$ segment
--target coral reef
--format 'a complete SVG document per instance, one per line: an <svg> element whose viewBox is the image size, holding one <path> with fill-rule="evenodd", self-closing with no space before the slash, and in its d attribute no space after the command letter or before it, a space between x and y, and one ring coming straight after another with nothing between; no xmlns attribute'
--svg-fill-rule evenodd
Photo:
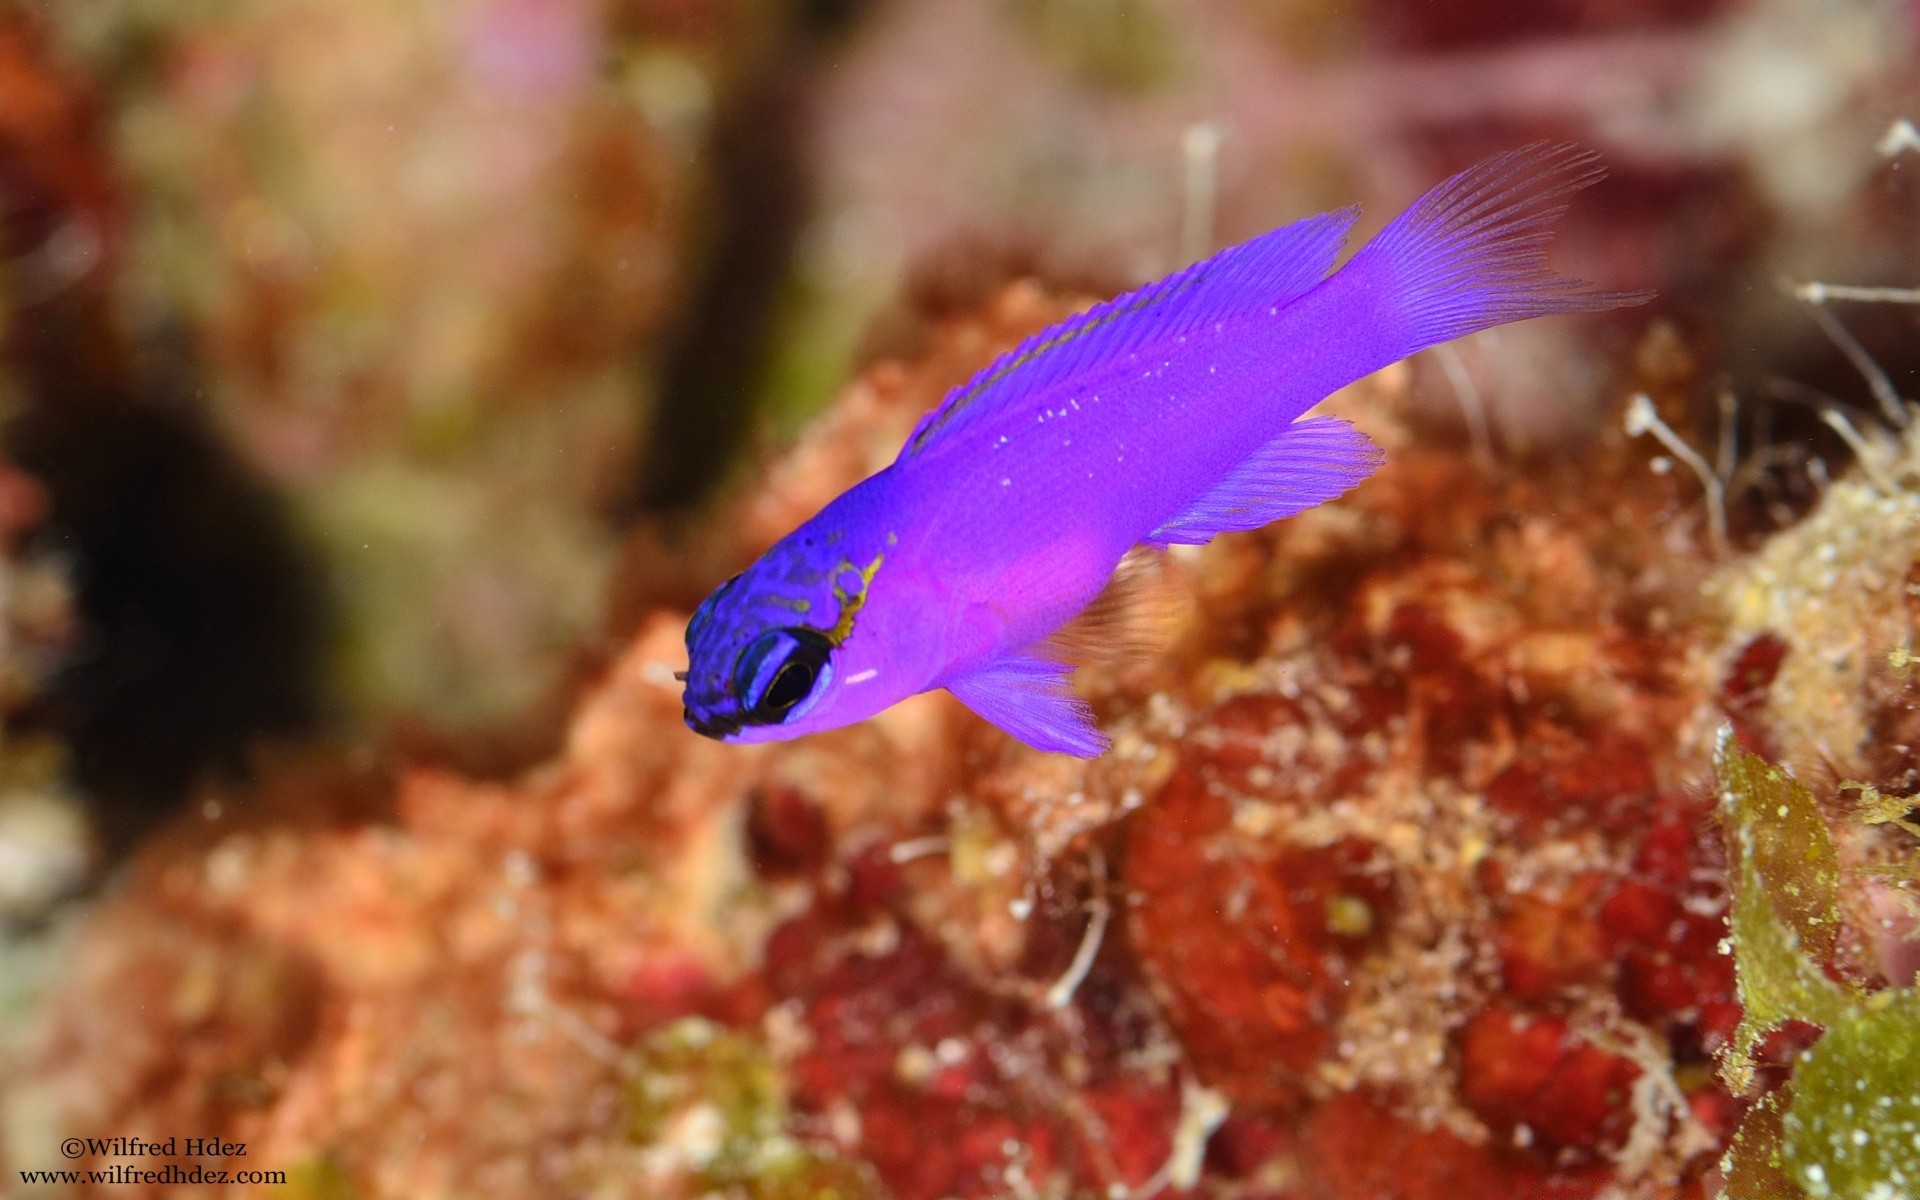
<svg viewBox="0 0 1920 1200"><path fill-rule="evenodd" d="M113 853L125 848L208 767L231 769L258 735L301 726L312 717L318 583L292 542L279 504L209 431L192 397L192 385L162 345L129 337L115 306L125 258L129 200L107 151L98 93L81 74L61 64L42 23L16 5L0 13L0 254L4 256L4 457L32 477L45 502L31 541L33 554L57 558L70 580L80 644L48 678L36 714L69 742L74 776L88 792L103 842Z"/></svg>
<svg viewBox="0 0 1920 1200"><path fill-rule="evenodd" d="M62 746L35 718L34 707L44 704L46 679L73 651L75 628L71 586L59 557L32 548L29 538L45 512L46 496L35 480L0 460L0 924L37 916L50 901L83 881L88 863L90 834L66 784Z"/></svg>
<svg viewBox="0 0 1920 1200"><path fill-rule="evenodd" d="M72 901L94 875L99 855L99 836L71 779L68 747L48 723L48 678L76 654L79 632L68 562L41 543L38 536L49 506L46 490L30 475L0 457L0 1074L15 1070L48 980L57 970L61 936L78 907Z"/></svg>
<svg viewBox="0 0 1920 1200"><path fill-rule="evenodd" d="M678 720L679 613L655 612L580 706L560 757L510 785L411 767L389 782L291 766L247 812L216 804L151 847L81 935L33 1069L10 1086L9 1112L57 1112L59 1129L208 1129L293 1172L317 1194L690 1195L729 1186L757 1195L1037 1196L1166 1188L1198 1195L1367 1196L1697 1195L1740 1113L1711 1070L1739 1020L1707 771L1727 668L1686 493L1616 437L1575 463L1486 467L1408 419L1401 370L1331 401L1390 447L1391 466L1344 502L1166 564L1187 613L1177 642L1152 663L1090 668L1082 679L1117 747L1091 764L1028 753L935 694L859 727L776 747L723 747L688 735ZM998 349L1082 302L1025 283L930 328L923 355L870 368L798 447L717 516L711 562L662 562L650 592L695 588L888 456L921 410Z"/></svg>
<svg viewBox="0 0 1920 1200"><path fill-rule="evenodd" d="M239 457L292 497L295 518L323 558L345 636L333 667L348 712L372 720L400 710L456 726L511 717L554 689L573 652L599 629L599 582L615 541L604 514L626 493L649 386L645 353L681 297L706 182L700 153L710 122L780 5L631 5L474 0L459 4L243 4L212 8L116 2L53 6L46 14L69 58L84 67L103 93L115 155L134 201L117 309L139 339L185 330L207 407Z"/></svg>
<svg viewBox="0 0 1920 1200"><path fill-rule="evenodd" d="M61 558L33 545L33 535L48 507L44 490L32 477L0 459L0 959L12 956L15 925L31 924L87 879L94 852L92 831L67 778L65 747L45 726L47 677L73 654L76 631L71 584ZM5 1028L19 998L0 988L0 1030ZM24 978L24 969L5 972L14 979Z"/></svg>
<svg viewBox="0 0 1920 1200"><path fill-rule="evenodd" d="M94 608L138 651L151 613L188 613L140 713L170 713L191 693L228 718L227 759L257 730L312 715L253 677L222 691L214 666L270 666L307 703L310 642L257 615L331 593L345 616L339 686L377 731L397 709L455 725L523 714L591 656L610 561L616 642L579 690L547 760L509 779L373 752L268 754L255 780L220 779L142 848L83 919L35 946L60 957L31 1039L3 1024L40 968L0 942L0 1169L126 1165L109 1150L56 1164L63 1136L179 1136L239 1142L305 1197L1699 1199L1911 1192L1920 697L1920 441L1902 428L1847 435L1861 463L1829 484L1788 417L1732 403L1705 510L1673 462L1689 411L1720 389L1704 311L1745 374L1852 369L1819 328L1751 282L1777 273L1893 276L1915 263L1898 145L1876 166L1861 112L1905 102L1910 39L1895 7L1869 0L1556 0L1428 5L934 0L878 6L857 37L803 68L771 61L778 31L848 6L799 0L89 1L46 7L68 75L50 69L31 20L0 14L0 187L6 189L7 370L37 422L15 422L0 466L0 888L44 870L30 903L0 890L0 923L66 887L44 834L71 806L55 744L38 734L49 669L79 626L59 545ZM1170 642L1142 661L1090 663L1076 681L1116 741L1090 764L1027 752L936 693L853 728L777 746L721 746L683 726L677 669L687 609L783 533L887 460L921 414L998 352L1115 288L1278 219L1358 197L1404 200L1446 167L1534 134L1590 131L1620 170L1576 214L1565 263L1609 286L1661 286L1670 307L1630 356L1587 352L1639 317L1486 337L1363 381L1328 403L1389 449L1389 466L1342 501L1156 565L1179 616ZM838 396L781 452L745 464L703 512L648 517L620 545L608 513L633 483L642 419L669 386L747 394L784 431ZM655 430L712 428L652 503L697 496L740 431L691 405ZM753 285L778 290L776 312L736 309L723 280L757 246ZM215 1185L49 1185L44 1194L215 1195ZM320 571L289 566L281 498ZM792 140L769 168L728 139ZM165 773L180 785L216 755L178 754ZM1903 344L1910 330L1863 320L1863 340ZM909 299L868 320L913 262Z"/></svg>

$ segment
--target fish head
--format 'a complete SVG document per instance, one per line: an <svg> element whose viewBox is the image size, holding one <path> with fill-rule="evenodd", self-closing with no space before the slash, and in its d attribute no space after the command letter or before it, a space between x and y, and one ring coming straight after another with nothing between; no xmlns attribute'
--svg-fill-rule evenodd
<svg viewBox="0 0 1920 1200"><path fill-rule="evenodd" d="M885 557L882 549L865 556L846 552L844 542L828 544L801 531L705 598L689 622L686 639L689 658L683 700L685 722L694 732L729 743L783 740L864 720L920 688L898 684L910 675L894 669L882 607L868 604Z"/></svg>

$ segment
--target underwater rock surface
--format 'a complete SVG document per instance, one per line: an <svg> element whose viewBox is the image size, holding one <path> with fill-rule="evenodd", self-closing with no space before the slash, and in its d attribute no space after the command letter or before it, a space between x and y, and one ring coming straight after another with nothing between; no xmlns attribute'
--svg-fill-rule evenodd
<svg viewBox="0 0 1920 1200"><path fill-rule="evenodd" d="M1406 371L1396 369L1329 401L1389 449L1388 467L1340 502L1166 563L1186 616L1174 644L1150 663L1083 670L1081 680L1116 748L1092 763L1028 752L941 695L920 696L863 725L779 746L723 747L684 730L677 682L684 611L654 610L579 704L561 755L510 784L415 768L384 773L285 763L241 816L217 797L146 849L78 937L30 1069L6 1083L7 1165L29 1165L65 1134L204 1134L247 1143L249 1165L289 1170L295 1196L877 1197L1159 1195L1351 1198L1702 1196L1744 1110L1714 1069L1740 1023L1712 750L1727 712L1779 754L1818 745L1838 769L1900 795L1893 767L1819 729L1876 728L1904 711L1904 675L1844 674L1804 710L1788 682L1822 662L1827 625L1793 622L1794 530L1718 568L1703 547L1695 495L1615 434L1570 463L1492 467L1406 419ZM922 354L870 368L788 454L716 515L700 562L635 550L636 594L695 594L890 456L920 413L994 354L1081 304L1024 282L930 329ZM1892 862L1902 827L1886 822L1841 834L1839 965L1867 989L1880 952L1860 914L1886 903L1848 864ZM1862 598L1896 641L1910 616L1876 607L1906 580L1904 565ZM1914 560L1866 526L1844 563ZM1791 1032L1761 1049L1763 1082L1778 1081L1796 1045ZM1843 625L1884 657L1880 624ZM1741 605L1754 587L1785 607Z"/></svg>
<svg viewBox="0 0 1920 1200"><path fill-rule="evenodd" d="M514 720L551 694L602 620L599 583L618 541L606 516L626 497L651 397L649 354L684 300L714 183L707 158L712 124L781 21L785 4L618 4L597 0L165 5L109 1L44 7L62 61L91 84L124 205L124 229L113 231L115 318L142 350L173 344L221 442L286 497L340 617L330 701L373 729L399 713L458 729Z"/></svg>
<svg viewBox="0 0 1920 1200"><path fill-rule="evenodd" d="M73 656L80 634L68 562L35 542L50 505L46 490L36 478L0 456L0 1062L5 1060L46 969L44 948L22 933L48 920L58 905L86 884L99 852L96 832L71 784L66 744L47 727L48 679Z"/></svg>

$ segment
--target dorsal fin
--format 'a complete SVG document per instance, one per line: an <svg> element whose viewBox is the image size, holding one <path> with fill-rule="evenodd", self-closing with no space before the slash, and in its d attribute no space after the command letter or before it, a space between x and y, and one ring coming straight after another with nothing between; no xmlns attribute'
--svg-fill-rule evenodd
<svg viewBox="0 0 1920 1200"><path fill-rule="evenodd" d="M1352 207L1295 222L1228 249L1168 277L1098 305L1030 337L952 392L914 428L899 456L902 460L1016 397L1027 395L1142 345L1180 334L1203 324L1290 302L1319 283L1329 273L1359 210Z"/></svg>

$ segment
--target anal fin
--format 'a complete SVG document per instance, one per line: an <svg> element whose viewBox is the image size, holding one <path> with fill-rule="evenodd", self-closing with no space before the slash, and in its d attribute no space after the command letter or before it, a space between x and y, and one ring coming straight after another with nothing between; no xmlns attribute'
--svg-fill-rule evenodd
<svg viewBox="0 0 1920 1200"><path fill-rule="evenodd" d="M1383 453L1367 437L1344 420L1327 416L1299 419L1236 466L1180 514L1151 533L1146 540L1153 545L1203 544L1223 532L1251 530L1333 499L1365 479L1383 462Z"/></svg>
<svg viewBox="0 0 1920 1200"><path fill-rule="evenodd" d="M1008 654L945 684L946 688L978 715L1033 749L1088 758L1097 757L1111 744L1093 723L1091 710L1069 687L1072 666L1024 654Z"/></svg>

